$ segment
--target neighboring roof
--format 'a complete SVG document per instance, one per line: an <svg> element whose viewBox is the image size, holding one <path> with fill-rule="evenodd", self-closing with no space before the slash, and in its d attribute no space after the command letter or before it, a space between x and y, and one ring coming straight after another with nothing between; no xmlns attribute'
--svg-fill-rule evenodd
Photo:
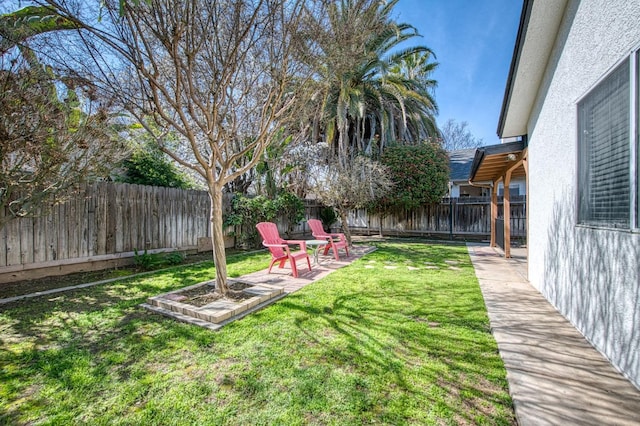
<svg viewBox="0 0 640 426"><path fill-rule="evenodd" d="M498 126L497 133L500 138L524 135L527 133L527 124L552 51L554 46L568 0L524 0L520 23L504 96Z"/></svg>
<svg viewBox="0 0 640 426"><path fill-rule="evenodd" d="M526 147L526 141L513 142L493 145L480 148L476 151L469 176L469 181L474 182L487 182L492 181L501 176L504 170L507 169L511 161L509 155L519 155ZM513 177L524 176L524 168L521 167L513 172Z"/></svg>
<svg viewBox="0 0 640 426"><path fill-rule="evenodd" d="M450 174L450 181L462 181L467 182L469 178L472 164L476 153L476 148L466 149L453 151L449 152Z"/></svg>

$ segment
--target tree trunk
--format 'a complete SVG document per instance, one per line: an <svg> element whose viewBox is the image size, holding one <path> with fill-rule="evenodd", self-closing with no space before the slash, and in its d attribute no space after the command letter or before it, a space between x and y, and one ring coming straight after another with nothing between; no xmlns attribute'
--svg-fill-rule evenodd
<svg viewBox="0 0 640 426"><path fill-rule="evenodd" d="M338 156L339 166L341 167L345 167L347 162L346 158L348 154L346 149L345 148L345 138L343 126L342 125L339 131L338 142Z"/></svg>
<svg viewBox="0 0 640 426"><path fill-rule="evenodd" d="M352 245L352 239L350 231L348 226L347 219L346 210L342 207L338 208L339 215L341 219L341 224L343 232L347 240L347 243L350 248Z"/></svg>
<svg viewBox="0 0 640 426"><path fill-rule="evenodd" d="M209 185L209 194L211 202L210 218L211 226L211 234L213 250L213 256L216 272L216 291L225 296L228 292L227 277L227 273L226 256L223 229L223 205L222 188L215 185Z"/></svg>

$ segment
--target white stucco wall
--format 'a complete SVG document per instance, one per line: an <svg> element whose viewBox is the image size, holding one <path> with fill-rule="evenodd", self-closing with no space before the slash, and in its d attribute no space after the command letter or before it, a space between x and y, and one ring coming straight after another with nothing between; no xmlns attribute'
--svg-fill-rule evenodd
<svg viewBox="0 0 640 426"><path fill-rule="evenodd" d="M577 137L577 103L613 67L640 46L640 2L625 0L570 0L528 125L529 143L528 157L529 163L529 280L548 300L583 333L587 339L640 389L640 383L640 239L640 233L583 228L576 225Z"/></svg>

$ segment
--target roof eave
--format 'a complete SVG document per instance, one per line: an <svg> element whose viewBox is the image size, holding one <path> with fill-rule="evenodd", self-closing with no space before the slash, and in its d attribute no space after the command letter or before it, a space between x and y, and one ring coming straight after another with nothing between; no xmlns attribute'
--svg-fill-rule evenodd
<svg viewBox="0 0 640 426"><path fill-rule="evenodd" d="M533 0L524 0L520 20L518 32L515 44L506 85L498 124L497 133L498 137L502 138L508 105L510 104L515 74L516 74L520 57L522 51L532 7L533 3Z"/></svg>
<svg viewBox="0 0 640 426"><path fill-rule="evenodd" d="M508 137L526 135L528 121L539 91L549 59L553 50L566 8L568 0L524 0L520 22L507 82L497 129L498 137L502 139Z"/></svg>
<svg viewBox="0 0 640 426"><path fill-rule="evenodd" d="M520 141L486 146L477 150L473 161L469 179L469 182L476 183L476 176L482 164L485 157L488 156L504 154L517 153L522 152L527 146L526 140Z"/></svg>

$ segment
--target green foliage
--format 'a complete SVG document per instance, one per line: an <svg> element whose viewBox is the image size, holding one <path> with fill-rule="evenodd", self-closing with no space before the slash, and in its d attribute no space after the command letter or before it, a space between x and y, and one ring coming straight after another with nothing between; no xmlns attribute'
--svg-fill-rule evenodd
<svg viewBox="0 0 640 426"><path fill-rule="evenodd" d="M190 177L183 172L162 153L157 149L147 144L134 150L130 157L122 162L122 166L124 174L116 177L116 181L127 183L153 186L191 189L196 186Z"/></svg>
<svg viewBox="0 0 640 426"><path fill-rule="evenodd" d="M279 189L285 186L283 181L284 177L294 169L294 165L290 164L286 157L286 150L291 144L293 139L291 135L285 137L282 133L278 134L275 141L265 149L262 160L257 163L255 170L261 176L264 181L264 185L263 190L269 198L273 198L277 196Z"/></svg>
<svg viewBox="0 0 640 426"><path fill-rule="evenodd" d="M275 201L278 208L278 213L286 218L290 229L295 225L305 219L304 210L304 202L294 194L289 192L283 192L276 196Z"/></svg>
<svg viewBox="0 0 640 426"><path fill-rule="evenodd" d="M146 249L141 253L136 249L134 249L134 264L140 269L147 271L168 266L173 266L182 264L186 257L184 253L178 251L165 254L155 253L157 254L149 254Z"/></svg>
<svg viewBox="0 0 640 426"><path fill-rule="evenodd" d="M0 15L0 50L0 54L3 54L16 45L22 45L27 39L44 33L57 31L78 29L78 24L60 15L53 8L46 6L28 6L7 14Z"/></svg>
<svg viewBox="0 0 640 426"><path fill-rule="evenodd" d="M138 252L138 250L134 248L134 262L136 266L144 270L150 270L161 260L159 255L155 254L149 254L145 248L143 253Z"/></svg>
<svg viewBox="0 0 640 426"><path fill-rule="evenodd" d="M258 247L260 243L259 235L255 227L257 223L265 221L273 221L279 216L285 218L289 224L289 231L296 224L304 219L304 204L298 197L291 193L287 192L282 192L272 199L264 196L248 197L241 195L235 195L231 201L231 208L225 219L225 226L233 226L236 228L234 232L239 239L238 244L243 247Z"/></svg>
<svg viewBox="0 0 640 426"><path fill-rule="evenodd" d="M273 201L264 196L260 195L255 197L249 197L241 195L235 195L231 200L231 210L227 215L225 221L225 226L240 226L246 223L256 223L271 220L275 217L276 213L275 205Z"/></svg>
<svg viewBox="0 0 640 426"><path fill-rule="evenodd" d="M414 146L405 146L397 145L389 147L385 150L381 158L381 162L390 169L392 179L395 184L395 190L385 196L377 205L377 209L413 209L425 204L437 202L446 194L449 177L449 163L446 151L437 143L429 142Z"/></svg>
<svg viewBox="0 0 640 426"><path fill-rule="evenodd" d="M332 225L337 221L338 217L335 211L332 207L324 207L319 211L318 215L323 224L324 229L329 232Z"/></svg>
<svg viewBox="0 0 640 426"><path fill-rule="evenodd" d="M183 263L186 257L184 253L176 251L177 252L172 252L165 255L164 258L164 262L169 265L178 265Z"/></svg>
<svg viewBox="0 0 640 426"><path fill-rule="evenodd" d="M42 216L54 205L63 201L82 182L92 181L108 176L125 151L114 129L113 115L99 103L94 103L95 89L88 80L79 77L77 72L66 72L48 62L48 57L39 49L32 49L31 41L46 33L76 30L80 27L75 21L61 16L50 6L28 6L0 16L0 164L0 211L6 211L0 218L0 229L9 221L19 217Z"/></svg>
<svg viewBox="0 0 640 426"><path fill-rule="evenodd" d="M318 14L319 20L314 22L314 41L320 47L321 77L313 98L322 102L312 113L314 117L320 116L326 143L333 144L339 156L346 157L355 152L365 152L376 159L390 142L401 137L414 143L425 135L434 136L438 134L435 121L438 108L432 92L437 82L429 77L437 67L433 52L426 46L407 46L420 34L409 24L398 22L394 19L393 9L399 0L382 1L327 2L326 12Z"/></svg>

